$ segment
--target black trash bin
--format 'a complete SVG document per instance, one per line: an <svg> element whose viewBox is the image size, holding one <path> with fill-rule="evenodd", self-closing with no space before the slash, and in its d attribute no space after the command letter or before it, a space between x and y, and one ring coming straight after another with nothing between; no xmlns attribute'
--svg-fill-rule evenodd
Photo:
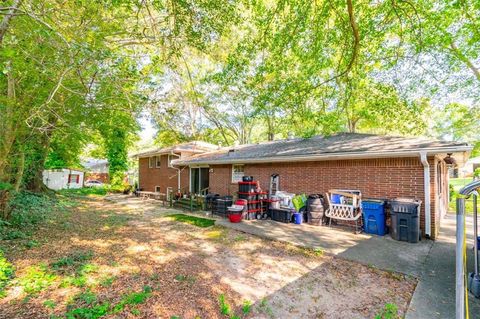
<svg viewBox="0 0 480 319"><path fill-rule="evenodd" d="M391 236L394 240L410 242L411 243L418 243L421 237L420 228L420 211L421 201L412 199L401 198L397 198L389 201L391 221Z"/></svg>

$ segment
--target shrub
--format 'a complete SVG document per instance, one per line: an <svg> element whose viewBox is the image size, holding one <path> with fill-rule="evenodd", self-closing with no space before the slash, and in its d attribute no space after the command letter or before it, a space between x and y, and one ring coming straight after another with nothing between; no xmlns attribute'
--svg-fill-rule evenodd
<svg viewBox="0 0 480 319"><path fill-rule="evenodd" d="M450 183L449 186L449 196L450 200L453 200L455 196L455 192L456 194L453 184Z"/></svg>
<svg viewBox="0 0 480 319"><path fill-rule="evenodd" d="M50 213L55 210L58 204L56 197L43 194L39 194L26 191L13 193L8 205L10 212L8 220L0 219L0 238L5 239L23 239L28 237L24 230L28 228L45 220Z"/></svg>
<svg viewBox="0 0 480 319"><path fill-rule="evenodd" d="M16 227L23 227L32 225L44 220L47 214L51 211L53 206L57 203L54 197L43 194L39 194L26 191L21 192L18 192L13 195L8 205L11 210L10 217L8 221L11 226Z"/></svg>
<svg viewBox="0 0 480 319"><path fill-rule="evenodd" d="M480 178L480 168L476 168L474 171L473 176L476 178Z"/></svg>

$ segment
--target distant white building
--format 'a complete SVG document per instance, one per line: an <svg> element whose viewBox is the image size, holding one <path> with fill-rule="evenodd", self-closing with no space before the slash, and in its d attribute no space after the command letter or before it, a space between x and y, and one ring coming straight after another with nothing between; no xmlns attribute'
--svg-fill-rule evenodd
<svg viewBox="0 0 480 319"><path fill-rule="evenodd" d="M84 179L84 172L79 170L65 168L63 169L51 169L43 171L43 182L48 188L53 190L81 188L83 187Z"/></svg>
<svg viewBox="0 0 480 319"><path fill-rule="evenodd" d="M480 168L480 156L478 157L470 158L465 164L464 166L459 169L459 177L472 177L475 170L475 169Z"/></svg>

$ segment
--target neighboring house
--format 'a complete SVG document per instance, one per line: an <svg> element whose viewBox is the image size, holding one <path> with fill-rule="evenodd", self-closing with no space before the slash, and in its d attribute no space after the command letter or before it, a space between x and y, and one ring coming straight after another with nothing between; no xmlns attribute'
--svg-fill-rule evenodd
<svg viewBox="0 0 480 319"><path fill-rule="evenodd" d="M67 168L63 169L52 169L43 171L43 182L49 189L58 190L63 189L82 188L84 181L84 172L76 169L70 169Z"/></svg>
<svg viewBox="0 0 480 319"><path fill-rule="evenodd" d="M480 155L479 157L471 158L467 161L463 167L458 170L458 177L472 177L474 172L477 168L480 168Z"/></svg>
<svg viewBox="0 0 480 319"><path fill-rule="evenodd" d="M109 179L109 174L108 176L109 169L109 165L108 160L104 159L98 159L90 158L82 162L82 166L87 170L85 178L86 181L97 180L103 183L108 183Z"/></svg>
<svg viewBox="0 0 480 319"><path fill-rule="evenodd" d="M203 153L218 149L218 146L199 141L194 141L170 147L155 149L133 155L139 159L139 188L142 190L162 193L166 194L170 192L180 192L185 193L189 192L198 193L209 186L208 180L209 174L208 169L202 168L183 166L173 166L172 161L176 159L185 159L197 154Z"/></svg>

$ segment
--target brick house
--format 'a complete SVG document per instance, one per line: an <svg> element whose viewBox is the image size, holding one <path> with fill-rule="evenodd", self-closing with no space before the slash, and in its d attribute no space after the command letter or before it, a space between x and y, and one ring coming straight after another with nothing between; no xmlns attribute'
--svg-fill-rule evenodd
<svg viewBox="0 0 480 319"><path fill-rule="evenodd" d="M460 165L466 161L472 148L466 143L431 140L425 139L350 133L341 133L327 137L317 136L305 139L299 138L221 148L215 147L192 154L188 154L172 161L170 165L179 171L194 172L199 171L201 176L207 175L201 187L208 187L209 192L225 195L234 195L238 188L237 182L245 175L250 175L260 182L261 188L268 189L270 174L280 174L280 189L294 193L323 193L333 188L342 189L359 189L365 198L381 198L408 197L422 200L421 227L424 236L435 238L438 232L440 220L448 210L448 170L444 158L451 155ZM148 168L148 158L140 158L140 185L149 188L166 175ZM187 173L181 176L183 186L190 184L188 189L195 193L197 175Z"/></svg>
<svg viewBox="0 0 480 319"><path fill-rule="evenodd" d="M139 182L139 188L142 190L167 194L179 191L183 193L191 192L198 193L204 189L208 188L209 182L209 177L208 168L202 167L190 167L187 165L172 165L172 161L177 160L181 160L192 157L199 154L215 150L219 147L202 141L194 141L169 147L150 150L136 154L139 164L138 170Z"/></svg>
<svg viewBox="0 0 480 319"><path fill-rule="evenodd" d="M95 180L99 181L103 183L109 183L109 165L108 160L104 159L87 158L83 163L82 161L82 165L86 170L85 181L90 181Z"/></svg>

